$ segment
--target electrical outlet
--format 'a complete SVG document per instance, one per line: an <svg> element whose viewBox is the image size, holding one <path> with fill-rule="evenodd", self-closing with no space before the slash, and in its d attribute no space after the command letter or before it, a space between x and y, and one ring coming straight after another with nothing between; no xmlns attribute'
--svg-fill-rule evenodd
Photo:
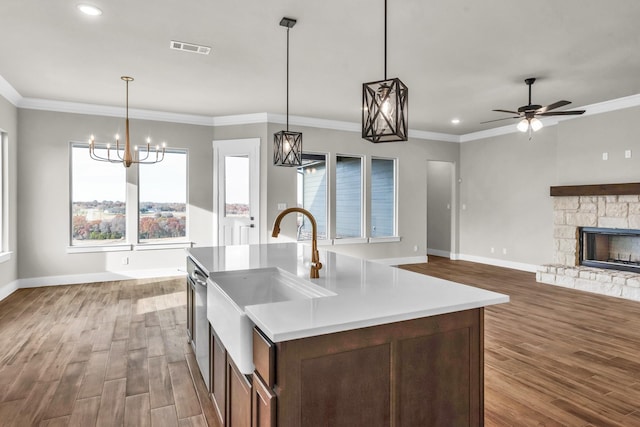
<svg viewBox="0 0 640 427"><path fill-rule="evenodd" d="M496 248L492 247L491 246L490 251L492 254L495 253L495 249Z"/></svg>
<svg viewBox="0 0 640 427"><path fill-rule="evenodd" d="M507 248L503 248L502 251L503 255L506 255L507 253Z"/></svg>
<svg viewBox="0 0 640 427"><path fill-rule="evenodd" d="M419 247L418 245L414 245L414 249L413 247L414 252L418 252L419 248Z"/></svg>
<svg viewBox="0 0 640 427"><path fill-rule="evenodd" d="M608 152L603 152L602 155L602 160L606 160L604 161L608 160Z"/></svg>
<svg viewBox="0 0 640 427"><path fill-rule="evenodd" d="M625 150L625 158L628 159L632 157L632 152L629 148L628 150Z"/></svg>

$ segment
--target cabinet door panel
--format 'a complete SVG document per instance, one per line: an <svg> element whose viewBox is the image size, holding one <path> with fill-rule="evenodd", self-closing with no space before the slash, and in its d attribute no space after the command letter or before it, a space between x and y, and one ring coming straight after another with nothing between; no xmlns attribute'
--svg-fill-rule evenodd
<svg viewBox="0 0 640 427"><path fill-rule="evenodd" d="M211 327L210 350L210 376L211 396L221 426L225 426L226 396L226 372L227 370L226 351L221 341Z"/></svg>
<svg viewBox="0 0 640 427"><path fill-rule="evenodd" d="M227 420L226 427L251 427L251 405L252 393L251 384L245 375L240 372L233 362L230 357L227 357Z"/></svg>
<svg viewBox="0 0 640 427"><path fill-rule="evenodd" d="M252 420L252 427L276 427L276 397L272 390L269 389L258 376L254 372L253 377L252 409L253 413Z"/></svg>

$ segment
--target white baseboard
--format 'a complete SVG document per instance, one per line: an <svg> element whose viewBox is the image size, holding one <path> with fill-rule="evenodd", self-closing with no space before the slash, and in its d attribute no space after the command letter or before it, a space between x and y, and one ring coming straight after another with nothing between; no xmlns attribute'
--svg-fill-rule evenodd
<svg viewBox="0 0 640 427"><path fill-rule="evenodd" d="M461 254L457 254L457 259L467 261L513 269L534 273L538 271L539 265L530 264L504 260L492 258L481 257L472 255Z"/></svg>
<svg viewBox="0 0 640 427"><path fill-rule="evenodd" d="M159 277L168 277L184 275L186 274L184 270L180 270L176 268L169 268L165 269L157 269L137 270L113 272L104 272L83 274L52 276L18 279L18 288L29 288L47 286L52 286L76 284L135 279L143 279Z"/></svg>
<svg viewBox="0 0 640 427"><path fill-rule="evenodd" d="M393 266L405 264L412 264L423 263L428 262L428 256L417 256L415 257L388 258L384 259L372 259L371 261L386 265Z"/></svg>
<svg viewBox="0 0 640 427"><path fill-rule="evenodd" d="M427 248L427 254L430 255L438 256L447 258L451 258L451 252L447 251L440 250L436 249Z"/></svg>
<svg viewBox="0 0 640 427"><path fill-rule="evenodd" d="M18 281L14 280L6 285L0 289L0 301L1 301L10 295L18 289L19 289Z"/></svg>

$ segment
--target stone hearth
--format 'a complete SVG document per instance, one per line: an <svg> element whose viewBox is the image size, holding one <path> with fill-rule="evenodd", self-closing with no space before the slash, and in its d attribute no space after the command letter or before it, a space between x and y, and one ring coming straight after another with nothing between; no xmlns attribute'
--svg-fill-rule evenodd
<svg viewBox="0 0 640 427"><path fill-rule="evenodd" d="M640 195L604 195L592 196L588 195L553 197L555 264L541 266L537 274L537 281L539 282L640 301L640 273L594 268L579 265L578 242L578 227L594 227L628 229L640 229Z"/></svg>

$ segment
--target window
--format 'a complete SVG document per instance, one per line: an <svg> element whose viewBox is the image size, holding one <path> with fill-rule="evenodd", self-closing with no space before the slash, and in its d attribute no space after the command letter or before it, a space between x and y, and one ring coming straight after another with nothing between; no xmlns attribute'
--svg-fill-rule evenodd
<svg viewBox="0 0 640 427"><path fill-rule="evenodd" d="M335 192L336 204L335 210L336 218L336 238L357 238L362 237L362 157L337 156L336 161L336 188Z"/></svg>
<svg viewBox="0 0 640 427"><path fill-rule="evenodd" d="M297 205L307 210L315 217L317 224L317 239L323 240L328 238L327 229L327 179L326 154L320 154L302 153L302 166L298 167L298 186ZM312 229L309 220L303 214L298 214L298 227L297 240L310 240L312 235Z"/></svg>
<svg viewBox="0 0 640 427"><path fill-rule="evenodd" d="M70 156L71 166L71 201L70 252L117 250L130 250L132 244L165 243L187 243L187 150L167 149L163 161L156 164L140 164L125 168L122 164L96 161L90 158L87 143L72 143ZM106 147L95 147L96 154L106 157ZM139 249L150 249L160 247L155 245L139 245Z"/></svg>
<svg viewBox="0 0 640 427"><path fill-rule="evenodd" d="M391 159L383 159L373 158L371 162L371 222L370 237L384 237L395 236L395 167L395 160Z"/></svg>
<svg viewBox="0 0 640 427"><path fill-rule="evenodd" d="M149 165L139 164L139 204L138 238L140 243L185 241L186 235L187 178L187 151L167 150L163 162Z"/></svg>
<svg viewBox="0 0 640 427"><path fill-rule="evenodd" d="M126 239L126 170L122 165L92 160L89 156L88 149L88 144L73 144L71 148L71 244L79 246L84 245L102 245L124 243ZM96 148L96 154L106 157L106 150Z"/></svg>

